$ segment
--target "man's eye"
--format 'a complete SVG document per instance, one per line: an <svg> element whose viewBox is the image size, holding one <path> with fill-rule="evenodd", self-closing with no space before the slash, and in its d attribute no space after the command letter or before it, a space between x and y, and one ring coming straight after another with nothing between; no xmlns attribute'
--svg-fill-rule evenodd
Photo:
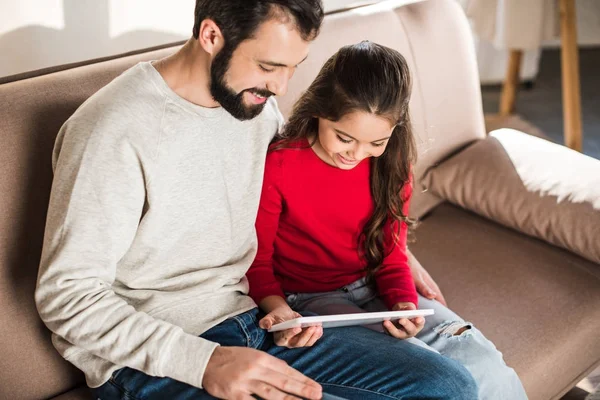
<svg viewBox="0 0 600 400"><path fill-rule="evenodd" d="M260 69L266 72L273 72L274 70L274 68L269 69L269 68L264 67L264 66L259 64Z"/></svg>

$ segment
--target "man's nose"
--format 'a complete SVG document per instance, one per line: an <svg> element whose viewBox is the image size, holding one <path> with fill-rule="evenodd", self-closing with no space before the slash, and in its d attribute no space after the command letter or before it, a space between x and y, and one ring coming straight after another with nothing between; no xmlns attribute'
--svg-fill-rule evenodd
<svg viewBox="0 0 600 400"><path fill-rule="evenodd" d="M288 89L288 83L294 72L294 68L290 70L283 68L279 72L278 70L276 74L267 84L267 89L273 93L277 96L282 96L286 94Z"/></svg>

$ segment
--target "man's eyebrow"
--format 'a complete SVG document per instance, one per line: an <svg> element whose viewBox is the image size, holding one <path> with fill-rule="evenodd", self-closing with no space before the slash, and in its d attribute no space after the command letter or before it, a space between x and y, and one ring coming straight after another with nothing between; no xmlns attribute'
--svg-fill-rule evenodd
<svg viewBox="0 0 600 400"><path fill-rule="evenodd" d="M275 67L289 67L288 65L281 63L274 62L270 61L264 61L258 60L259 63ZM308 54L303 60L298 63L295 67L303 63L308 57Z"/></svg>

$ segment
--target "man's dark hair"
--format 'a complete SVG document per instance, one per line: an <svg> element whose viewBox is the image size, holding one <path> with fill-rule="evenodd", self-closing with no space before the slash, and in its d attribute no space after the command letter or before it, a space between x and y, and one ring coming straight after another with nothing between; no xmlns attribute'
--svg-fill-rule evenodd
<svg viewBox="0 0 600 400"><path fill-rule="evenodd" d="M260 24L272 18L289 19L296 27L302 38L306 40L314 39L318 34L324 15L321 0L196 0L195 13L195 21L193 31L193 37L198 39L201 22L206 19L211 19L219 26L228 48L232 51L242 42L252 37Z"/></svg>

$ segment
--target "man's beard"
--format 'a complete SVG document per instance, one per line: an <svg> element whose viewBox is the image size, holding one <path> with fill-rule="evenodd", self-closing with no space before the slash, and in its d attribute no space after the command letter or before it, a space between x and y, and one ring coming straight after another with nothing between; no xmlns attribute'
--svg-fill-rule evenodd
<svg viewBox="0 0 600 400"><path fill-rule="evenodd" d="M267 90L255 88L246 89L237 94L225 81L225 75L229 67L229 63L233 53L226 45L216 56L211 66L211 73L210 91L213 98L228 112L235 118L242 121L252 119L259 115L263 110L266 103L249 105L244 104L243 96L246 91L253 92L267 98L274 94Z"/></svg>

